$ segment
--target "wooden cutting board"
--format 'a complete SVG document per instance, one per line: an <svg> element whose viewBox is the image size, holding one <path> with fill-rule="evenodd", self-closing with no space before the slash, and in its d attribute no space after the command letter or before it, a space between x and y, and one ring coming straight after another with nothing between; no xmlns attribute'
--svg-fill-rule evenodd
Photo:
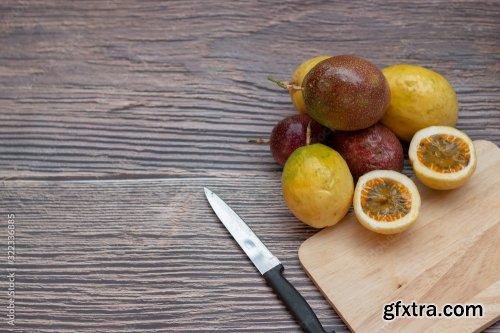
<svg viewBox="0 0 500 333"><path fill-rule="evenodd" d="M335 226L322 230L304 242L299 249L299 257L304 269L352 331L358 333L395 332L399 333L448 332L478 332L496 322L500 317L500 149L493 143L486 141L475 141L478 157L478 167L471 179L461 188L449 191L434 191L416 181L422 200L420 215L414 226L405 232L395 235L378 235L363 228L351 212ZM383 320L384 306L399 300L404 304L435 304L439 314L445 304L481 304L483 308L483 317L414 317L397 317L390 321Z"/></svg>

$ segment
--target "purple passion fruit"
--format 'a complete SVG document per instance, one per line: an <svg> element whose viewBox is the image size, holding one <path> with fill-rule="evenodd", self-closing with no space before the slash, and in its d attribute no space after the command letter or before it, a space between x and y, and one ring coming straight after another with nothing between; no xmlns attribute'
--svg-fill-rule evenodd
<svg viewBox="0 0 500 333"><path fill-rule="evenodd" d="M307 112L311 117L321 124L333 130L351 131L366 128L376 123L382 118L390 103L390 92L388 84L382 72L373 64L361 58L350 55L340 55L323 60L313 67L305 77L302 84L302 91Z"/></svg>
<svg viewBox="0 0 500 333"><path fill-rule="evenodd" d="M273 129L270 139L270 147L272 155L276 162L282 166L284 166L286 161L292 152L298 148L306 145L323 142L330 131L305 114L301 114L285 118L279 122Z"/></svg>
<svg viewBox="0 0 500 333"><path fill-rule="evenodd" d="M333 135L331 142L331 146L341 154L346 161L354 178L357 179L367 172L375 170L392 170L400 172L403 170L404 160L404 155L402 146L399 140L393 132L381 124L378 123L370 127L362 130L346 132L338 131Z"/></svg>
<svg viewBox="0 0 500 333"><path fill-rule="evenodd" d="M298 66L292 76L288 89L293 103L295 107L299 113L306 113L306 109L303 98L301 86L304 78L307 74L317 63L330 57L331 56L316 56L308 59Z"/></svg>

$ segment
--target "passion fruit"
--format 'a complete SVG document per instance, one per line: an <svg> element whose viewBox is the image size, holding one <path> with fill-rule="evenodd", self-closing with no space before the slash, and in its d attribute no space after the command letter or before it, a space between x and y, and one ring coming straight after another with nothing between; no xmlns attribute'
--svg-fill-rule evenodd
<svg viewBox="0 0 500 333"><path fill-rule="evenodd" d="M443 76L436 72L426 68L419 66L404 64L399 64L383 69L383 73L387 80L391 91L391 101L388 109L381 121L384 125L391 129L399 138L406 141L410 141L415 133L419 130L431 126L455 126L458 118L458 103L456 94L451 85Z"/></svg>
<svg viewBox="0 0 500 333"><path fill-rule="evenodd" d="M375 65L361 58L351 55L340 55L323 60L313 67L305 77L302 86L305 106L308 114L319 123L333 130L351 131L366 128L378 122L384 114L390 102L390 90L384 75Z"/></svg>
<svg viewBox="0 0 500 333"><path fill-rule="evenodd" d="M329 147L318 143L296 149L290 156L285 164L282 176L282 186L284 199L291 212L301 221L315 228L321 228L334 225L346 215L351 204L354 188L353 178L346 163L339 153Z"/></svg>
<svg viewBox="0 0 500 333"><path fill-rule="evenodd" d="M346 161L353 176L356 180L365 173L375 170L393 170L402 172L404 164L404 157L403 148L399 140L392 131L378 123L368 128L356 131L336 131L331 140L332 147L339 152Z"/></svg>
<svg viewBox="0 0 500 333"><path fill-rule="evenodd" d="M287 117L278 122L272 131L270 139L270 150L275 161L282 166L283 166L292 152L298 148L305 145L324 142L330 131L312 119L306 114L295 114L297 115Z"/></svg>
<svg viewBox="0 0 500 333"><path fill-rule="evenodd" d="M293 103L296 109L300 113L306 113L306 108L304 102L301 86L304 78L314 66L323 60L327 59L331 56L317 56L308 59L298 66L294 72L290 81L288 85L288 89Z"/></svg>
<svg viewBox="0 0 500 333"><path fill-rule="evenodd" d="M363 226L372 231L383 234L392 234L401 232L409 228L416 220L419 213L421 201L418 190L412 180L403 174L392 170L377 170L366 173L359 179L354 192L353 205L356 217Z"/></svg>
<svg viewBox="0 0 500 333"><path fill-rule="evenodd" d="M473 143L469 137L463 132L453 127L443 126L433 126L417 131L410 144L409 151L409 159L416 177L424 184L431 188L439 190L447 190L457 188L463 185L472 175L476 168L477 162L475 148Z"/></svg>

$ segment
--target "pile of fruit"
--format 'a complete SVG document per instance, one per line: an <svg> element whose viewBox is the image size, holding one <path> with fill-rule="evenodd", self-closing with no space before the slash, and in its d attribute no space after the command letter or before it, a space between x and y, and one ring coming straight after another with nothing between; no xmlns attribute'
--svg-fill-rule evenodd
<svg viewBox="0 0 500 333"><path fill-rule="evenodd" d="M476 168L476 157L473 143L467 135L455 128L458 116L457 97L451 85L443 76L426 68L410 65L396 65L380 70L373 64L357 56L342 55L315 57L307 60L298 67L289 82L271 80L289 91L293 104L299 113L281 120L273 129L270 139L270 148L275 161L284 167L282 177L283 196L288 207L297 218L308 225L318 228L334 225L346 215L352 204L358 222L372 231L385 234L401 232L411 226L418 217L420 206L420 195L413 181L402 173L405 153L401 141L409 142L408 156L416 177L426 186L439 190L448 190L462 186L470 177Z"/></svg>

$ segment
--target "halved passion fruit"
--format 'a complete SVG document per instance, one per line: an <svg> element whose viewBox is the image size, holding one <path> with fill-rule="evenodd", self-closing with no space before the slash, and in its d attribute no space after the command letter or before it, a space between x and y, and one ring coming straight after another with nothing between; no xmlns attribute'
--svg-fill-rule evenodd
<svg viewBox="0 0 500 333"><path fill-rule="evenodd" d="M409 158L413 168L414 173L421 182L431 188L439 190L447 190L459 187L465 183L471 176L476 168L477 160L474 146L470 138L463 132L455 128L446 126L432 126L423 129L417 132L412 139L409 149Z"/></svg>
<svg viewBox="0 0 500 333"><path fill-rule="evenodd" d="M402 232L411 226L416 220L419 212L421 200L419 193L415 185L411 179L401 173L390 170L375 170L367 173L361 177L359 179L355 189L353 203L355 214L358 220L363 226L372 231L383 234L392 234Z"/></svg>

